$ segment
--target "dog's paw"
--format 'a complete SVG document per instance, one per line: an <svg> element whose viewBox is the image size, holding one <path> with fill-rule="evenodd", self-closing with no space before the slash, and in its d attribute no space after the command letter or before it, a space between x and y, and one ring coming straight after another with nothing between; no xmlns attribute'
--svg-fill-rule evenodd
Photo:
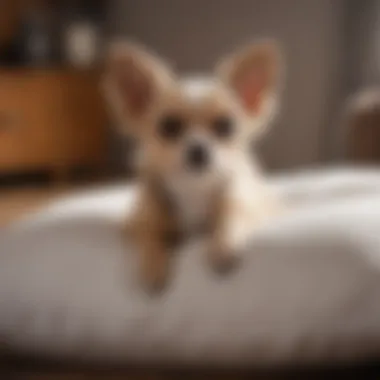
<svg viewBox="0 0 380 380"><path fill-rule="evenodd" d="M150 270L146 270L142 273L141 280L141 285L145 292L151 296L158 296L162 294L165 290L168 284L168 275L167 271L162 268L156 267L158 268L150 268Z"/></svg>
<svg viewBox="0 0 380 380"><path fill-rule="evenodd" d="M240 256L235 251L227 249L217 250L217 251L213 250L208 253L210 264L215 273L219 275L225 275L229 274L235 270L239 266L240 260Z"/></svg>
<svg viewBox="0 0 380 380"><path fill-rule="evenodd" d="M144 286L145 291L149 296L156 297L161 295L164 293L167 286L167 281L163 281L162 280L153 282L147 283L145 283L145 288Z"/></svg>
<svg viewBox="0 0 380 380"><path fill-rule="evenodd" d="M142 284L142 286L145 292L150 296L155 296L153 297L159 296L163 294L167 286L168 282L166 278L162 278L156 277L157 278L152 278L148 280L145 279Z"/></svg>

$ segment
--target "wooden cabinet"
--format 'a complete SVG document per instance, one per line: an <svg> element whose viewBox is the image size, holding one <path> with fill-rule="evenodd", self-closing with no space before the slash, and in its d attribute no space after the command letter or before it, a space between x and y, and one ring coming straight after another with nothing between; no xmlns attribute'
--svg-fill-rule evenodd
<svg viewBox="0 0 380 380"><path fill-rule="evenodd" d="M344 111L343 123L341 133L343 134L342 139L344 143L344 158L357 164L376 165L380 164L380 88L373 87L362 90L349 99Z"/></svg>
<svg viewBox="0 0 380 380"><path fill-rule="evenodd" d="M98 76L94 73L70 70L22 70L0 70L0 172L25 171L33 169L49 169L60 173L76 166L102 166L105 162L107 150L107 118L99 86Z"/></svg>

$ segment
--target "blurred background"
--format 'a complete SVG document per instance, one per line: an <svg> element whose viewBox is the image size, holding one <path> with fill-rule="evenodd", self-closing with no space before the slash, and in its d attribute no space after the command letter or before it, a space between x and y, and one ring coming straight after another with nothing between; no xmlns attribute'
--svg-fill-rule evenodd
<svg viewBox="0 0 380 380"><path fill-rule="evenodd" d="M277 39L283 47L287 62L285 86L280 113L270 132L257 148L267 172L274 173L341 164L355 164L376 165L380 163L380 0L65 0L0 0L0 228L61 195L79 188L122 180L134 176L131 158L134 147L133 142L122 138L113 131L99 88L104 48L110 38L124 36L139 41L175 64L179 71L185 73L211 71L219 58L254 38L269 37Z"/></svg>
<svg viewBox="0 0 380 380"><path fill-rule="evenodd" d="M218 58L255 37L275 37L283 46L287 61L286 85L280 115L272 130L259 147L263 162L269 171L295 170L320 165L330 165L339 161L352 160L375 163L380 156L380 139L376 138L380 124L377 104L380 100L376 87L380 77L380 2L375 0L145 0L98 0L58 1L36 0L1 0L0 11L0 196L33 184L53 187L57 184L73 184L89 179L97 181L127 177L132 173L127 157L133 146L113 134L99 91L99 80L103 47L111 37L124 35L147 45L171 61L183 72L211 70ZM352 96L355 100L350 106L349 118L344 118L347 102Z"/></svg>

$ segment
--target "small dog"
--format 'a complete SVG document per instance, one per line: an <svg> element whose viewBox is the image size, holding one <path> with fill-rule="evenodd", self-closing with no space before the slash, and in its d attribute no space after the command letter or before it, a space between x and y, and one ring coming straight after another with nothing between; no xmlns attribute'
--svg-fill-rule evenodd
<svg viewBox="0 0 380 380"><path fill-rule="evenodd" d="M277 45L272 41L262 40L244 48L220 62L212 78L180 79L164 62L138 45L126 42L117 42L112 45L107 59L104 86L106 97L118 124L123 130L133 134L142 144L141 175L142 184L137 205L126 229L135 240L139 252L141 277L144 285L150 290L162 289L168 278L173 238L180 233L193 233L198 230L207 230L208 244L207 256L213 268L219 272L224 272L233 267L246 243L254 226L277 210L277 202L268 189L257 163L253 161L250 141L262 135L275 113L281 79L282 61Z"/></svg>

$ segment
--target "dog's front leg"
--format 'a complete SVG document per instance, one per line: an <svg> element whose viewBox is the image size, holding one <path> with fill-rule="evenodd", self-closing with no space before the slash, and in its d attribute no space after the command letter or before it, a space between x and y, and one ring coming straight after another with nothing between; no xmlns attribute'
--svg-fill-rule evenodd
<svg viewBox="0 0 380 380"><path fill-rule="evenodd" d="M173 222L171 217L165 207L149 189L145 191L135 212L135 216L132 221L133 238L135 242L139 257L139 276L143 286L150 292L157 292L162 290L165 286L168 279L172 246L168 237L173 229Z"/></svg>
<svg viewBox="0 0 380 380"><path fill-rule="evenodd" d="M141 235L138 246L140 263L140 278L143 285L150 293L156 293L162 291L168 280L170 261L170 255L168 247L167 247L164 235L159 231L147 231Z"/></svg>
<svg viewBox="0 0 380 380"><path fill-rule="evenodd" d="M253 186L246 188L253 188L256 190L255 194L245 191L241 191L236 181L225 193L221 195L217 201L214 215L213 226L209 248L209 256L212 266L219 272L225 272L234 267L247 247L254 230L266 220L271 217L277 214L282 210L282 206L279 201L269 189L261 183L257 183Z"/></svg>
<svg viewBox="0 0 380 380"><path fill-rule="evenodd" d="M238 262L241 255L241 251L248 237L248 232L246 216L246 211L243 204L236 202L226 194L222 194L216 202L214 210L214 216L212 224L211 235L209 236L208 253L208 257L211 265L217 273L224 273L228 272L235 267Z"/></svg>

